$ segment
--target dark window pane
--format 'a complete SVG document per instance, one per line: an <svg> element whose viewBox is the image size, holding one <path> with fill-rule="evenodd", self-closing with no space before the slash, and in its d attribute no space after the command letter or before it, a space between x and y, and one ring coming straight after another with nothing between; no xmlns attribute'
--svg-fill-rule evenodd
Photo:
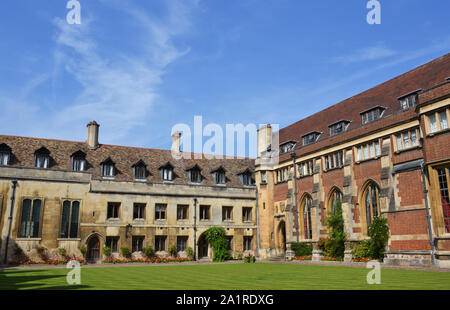
<svg viewBox="0 0 450 310"><path fill-rule="evenodd" d="M32 225L30 233L30 237L35 238L37 238L39 235L40 215L41 204L41 200L34 200L33 202L32 221Z"/></svg>
<svg viewBox="0 0 450 310"><path fill-rule="evenodd" d="M24 238L28 237L31 223L30 221L31 207L31 200L27 199L26 198L23 202L21 218L21 222L20 237Z"/></svg>
<svg viewBox="0 0 450 310"><path fill-rule="evenodd" d="M70 238L77 238L78 236L78 231L79 211L79 205L80 205L79 201L74 201L72 204L72 212L70 228Z"/></svg>
<svg viewBox="0 0 450 310"><path fill-rule="evenodd" d="M61 223L61 232L60 237L63 238L68 238L69 234L69 228L70 208L70 201L64 201L63 204L62 216Z"/></svg>

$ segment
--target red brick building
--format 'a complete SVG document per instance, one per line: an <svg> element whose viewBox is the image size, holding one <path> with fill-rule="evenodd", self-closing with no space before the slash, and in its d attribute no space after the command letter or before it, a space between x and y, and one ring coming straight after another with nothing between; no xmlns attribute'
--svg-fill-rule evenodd
<svg viewBox="0 0 450 310"><path fill-rule="evenodd" d="M346 259L351 260L351 244L368 238L367 231L374 217L385 216L391 233L385 260L392 263L429 264L433 254L437 264L450 267L450 212L448 188L450 181L450 134L449 130L450 108L450 53L279 130L279 162L276 166L263 163L267 147L274 149L275 139L269 124L258 131L258 158L256 162L260 227L261 252L263 256L281 255L288 248L291 242L304 241L314 244L314 258L319 260L320 252L316 244L319 240L327 237L326 216L333 208L337 200L341 200L347 236ZM295 152L295 172L294 167L293 152Z"/></svg>

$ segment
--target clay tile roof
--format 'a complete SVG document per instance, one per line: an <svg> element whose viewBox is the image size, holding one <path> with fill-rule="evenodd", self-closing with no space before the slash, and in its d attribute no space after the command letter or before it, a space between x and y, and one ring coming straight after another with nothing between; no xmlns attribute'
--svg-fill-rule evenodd
<svg viewBox="0 0 450 310"><path fill-rule="evenodd" d="M133 165L141 160L145 163L150 174L147 179L150 182L163 182L158 170L169 163L174 169L174 184L189 184L186 168L198 165L202 170L204 177L202 184L207 185L216 185L211 173L221 166L227 171L227 185L231 187L244 187L239 178L238 173L246 169L254 171L254 159L225 157L221 159L208 159L203 156L199 159L174 159L170 150L162 150L146 148L130 147L102 144L97 149L90 149L85 142L68 141L0 135L0 145L5 144L9 146L13 155L12 166L23 167L34 167L34 152L44 146L50 152L54 162L50 169L71 171L71 155L79 151L86 153L87 172L92 174L94 179L102 179L101 172L101 164L109 158L113 161L118 172L114 178L119 181L134 181Z"/></svg>
<svg viewBox="0 0 450 310"><path fill-rule="evenodd" d="M374 131L387 126L413 118L418 115L411 109L403 112L398 98L422 89L426 90L444 82L450 74L450 53L449 53L399 76L336 104L328 108L279 130L279 141L295 140L300 141L302 137L311 132L324 132L316 143L303 147L300 142L296 148L299 149L298 155L307 154ZM383 118L363 126L360 113L378 106L385 108ZM342 119L351 121L347 132L330 137L329 125ZM289 159L289 154L280 155L280 162Z"/></svg>

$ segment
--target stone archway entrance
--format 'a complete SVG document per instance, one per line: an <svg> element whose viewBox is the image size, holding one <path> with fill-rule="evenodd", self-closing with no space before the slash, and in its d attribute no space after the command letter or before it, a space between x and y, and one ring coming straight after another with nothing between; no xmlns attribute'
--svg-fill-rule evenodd
<svg viewBox="0 0 450 310"><path fill-rule="evenodd" d="M286 228L285 221L281 221L278 225L277 232L277 243L276 245L277 249L276 248L278 256L279 255L284 255L286 252Z"/></svg>
<svg viewBox="0 0 450 310"><path fill-rule="evenodd" d="M100 259L100 240L98 236L94 235L92 236L91 236L87 242L86 261L90 263L97 263Z"/></svg>
<svg viewBox="0 0 450 310"><path fill-rule="evenodd" d="M204 258L208 258L209 256L209 245L203 233L199 238L198 243L198 259Z"/></svg>

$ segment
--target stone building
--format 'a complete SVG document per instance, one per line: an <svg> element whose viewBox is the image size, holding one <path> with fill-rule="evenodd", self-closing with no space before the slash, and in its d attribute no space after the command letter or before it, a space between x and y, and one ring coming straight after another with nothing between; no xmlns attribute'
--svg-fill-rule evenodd
<svg viewBox="0 0 450 310"><path fill-rule="evenodd" d="M385 261L398 264L430 264L433 255L438 265L450 267L450 210L448 188L450 181L450 134L449 130L450 110L450 53L439 58L279 130L279 162L276 166L264 164L268 149L276 149L271 140L274 135L270 124L258 130L258 154L255 177L257 186L260 217L260 253L262 257L283 255L293 241L308 242L314 246L313 259L320 259L319 240L327 237L326 217L333 209L337 201L341 200L347 238L345 260L351 260L351 245L367 238L368 228L376 215L387 217L390 235Z"/></svg>
<svg viewBox="0 0 450 310"><path fill-rule="evenodd" d="M127 247L132 251L135 258L141 256L143 248L151 246L162 256L168 256L168 248L176 246L179 256L185 256L187 247L196 248L197 258L211 258L212 253L202 234L207 228L216 225L225 227L230 249L235 256L256 250L256 222L254 174L254 160L243 158L205 159L175 159L180 151L180 134L174 133L172 150L161 150L99 144L99 125L92 121L88 126L87 142L75 142L11 136L0 136L0 204L1 264L5 261L6 251L9 261L15 260L18 247L30 258L36 258L38 247L45 247L49 256L58 256L58 249L64 248L69 256L81 256L80 248L87 247L86 258L94 262L103 258L102 248L106 245L112 249L113 256L120 256L120 248Z"/></svg>

